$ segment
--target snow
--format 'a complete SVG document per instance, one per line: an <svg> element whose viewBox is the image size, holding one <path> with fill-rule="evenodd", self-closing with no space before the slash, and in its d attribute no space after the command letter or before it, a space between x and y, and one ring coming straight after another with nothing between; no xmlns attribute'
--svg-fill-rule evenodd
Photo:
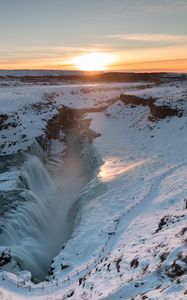
<svg viewBox="0 0 187 300"><path fill-rule="evenodd" d="M151 97L156 98L159 105L168 105L186 110L187 96L186 81L173 82L147 88L139 83L135 84L124 84L120 83L89 85L37 86L9 87L3 87L0 100L2 113L8 114L10 119L18 112L20 123L17 128L2 129L2 134L7 136L2 140L5 145L2 154L14 153L19 149L25 149L36 137L41 135L49 119L53 116L62 104L74 108L86 108L105 107L104 111L91 112L84 115L84 119L91 119L91 128L101 135L94 140L93 145L101 164L83 190L79 198L73 233L65 246L54 259L52 266L54 270L49 282L42 282L36 285L31 282L29 273L17 275L4 271L0 276L0 290L2 299L109 299L147 299L142 296L152 299L185 299L187 282L186 268L187 213L186 205L187 193L187 157L186 153L187 141L187 117L185 112L181 118L175 117L168 118L154 122L148 121L149 108L145 106L137 106L133 108L124 105L118 98L121 93L136 95L147 99ZM7 147L8 142L19 129L24 127L29 141ZM31 105L41 103L39 114ZM14 180L14 176L8 175L7 182ZM52 94L52 104L47 101ZM68 265L68 268L62 269L62 265ZM55 150L60 145L54 145ZM28 123L32 119L35 123Z"/></svg>
<svg viewBox="0 0 187 300"><path fill-rule="evenodd" d="M156 101L157 105L168 105L171 107L176 107L182 109L186 108L186 102L185 102L187 95L187 91L186 80L181 82L177 82L167 83L160 86L160 85L149 88L146 88L140 91L130 91L125 94L136 95L145 99L153 98L157 100Z"/></svg>
<svg viewBox="0 0 187 300"><path fill-rule="evenodd" d="M0 154L9 154L16 153L19 151L27 149L35 140L35 138L40 136L44 133L48 120L54 116L57 112L57 110L62 104L74 108L97 107L102 105L104 106L108 101L112 101L129 87L133 89L142 85L144 83L136 83L122 84L95 84L89 85L87 84L51 86L31 86L5 87L1 88L0 101L1 107L0 114L5 114L9 116L8 120L4 123L9 127L4 129L2 127L0 137L1 143Z"/></svg>

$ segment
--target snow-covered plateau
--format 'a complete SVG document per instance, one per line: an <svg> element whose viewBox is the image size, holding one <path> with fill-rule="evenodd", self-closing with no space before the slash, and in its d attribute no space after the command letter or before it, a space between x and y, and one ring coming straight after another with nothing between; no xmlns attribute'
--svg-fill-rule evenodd
<svg viewBox="0 0 187 300"><path fill-rule="evenodd" d="M150 81L118 82L93 82L69 81L56 84L39 82L35 83L21 79L15 71L13 79L2 72L0 79L0 299L6 300L31 299L45 300L132 299L136 300L145 299L187 299L187 76L178 74L162 74L158 80L153 80L150 74Z"/></svg>

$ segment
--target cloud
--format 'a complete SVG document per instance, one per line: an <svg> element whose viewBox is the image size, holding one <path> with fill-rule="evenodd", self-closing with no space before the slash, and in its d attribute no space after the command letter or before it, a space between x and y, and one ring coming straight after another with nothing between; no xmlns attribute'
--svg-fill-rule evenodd
<svg viewBox="0 0 187 300"><path fill-rule="evenodd" d="M152 33L146 34L148 33L141 34L137 33L139 34L123 34L109 35L104 37L106 38L120 40L122 40L130 42L137 42L156 43L167 43L180 44L187 43L187 35L176 35L166 34L156 33Z"/></svg>
<svg viewBox="0 0 187 300"><path fill-rule="evenodd" d="M156 0L158 1L152 0L144 0L144 5L142 2L142 8L144 11L156 13L184 13L184 12L187 8L187 1L185 0Z"/></svg>
<svg viewBox="0 0 187 300"><path fill-rule="evenodd" d="M127 63L119 63L112 67L119 71L125 71L132 72L130 71L137 72L155 72L153 71L160 72L165 72L169 71L174 72L187 72L187 58L185 59L174 59L156 60L152 60L144 62L139 62L133 63L135 62Z"/></svg>
<svg viewBox="0 0 187 300"><path fill-rule="evenodd" d="M185 0L140 0L136 1L128 0L116 0L115 3L111 2L114 0L110 0L109 4L110 3L114 4L112 6L113 12L115 11L124 13L139 14L151 13L154 14L163 14L165 15L173 13L176 14L183 14L186 12L187 6L187 1Z"/></svg>
<svg viewBox="0 0 187 300"><path fill-rule="evenodd" d="M13 69L18 68L53 68L72 69L76 67L73 63L73 59L76 57L94 52L108 52L107 46L103 44L98 44L92 45L90 44L85 47L78 45L72 45L42 46L22 47L0 48L0 69L3 68Z"/></svg>

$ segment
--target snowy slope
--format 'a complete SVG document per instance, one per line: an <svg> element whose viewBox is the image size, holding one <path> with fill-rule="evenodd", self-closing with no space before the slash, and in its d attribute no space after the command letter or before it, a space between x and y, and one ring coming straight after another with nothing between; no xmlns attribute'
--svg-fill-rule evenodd
<svg viewBox="0 0 187 300"><path fill-rule="evenodd" d="M102 159L102 163L84 189L81 194L73 232L71 237L60 252L54 259L52 266L53 272L48 281L34 285L30 280L29 272L23 273L19 276L3 271L0 278L1 294L2 299L145 299L185 299L187 294L187 158L187 117L185 111L181 118L175 117L168 118L154 122L148 121L149 110L147 106L126 106L118 97L122 93L140 96L146 99L153 97L157 99L159 105L165 104L182 108L186 111L187 94L185 81L149 88L137 89L121 84L85 86L35 87L16 88L16 97L14 90L4 89L1 95L1 110L11 118L17 111L21 121L18 128L25 127L28 140L34 140L34 136L39 136L46 125L48 119L55 114L58 107L62 104L72 107L81 108L101 107L108 103L108 107L103 111L85 114L83 119L91 119L91 128L102 135L94 140L94 144L98 157ZM15 128L11 126L3 131L6 153L13 153L20 149L26 149L30 142L7 146L7 142L13 137ZM36 103L42 103L38 116L32 106ZM54 96L53 103L48 103L49 97L41 97L46 94ZM35 120L31 128L27 117ZM13 175L9 180L15 181ZM24 94L26 102L23 106ZM45 114L45 120L41 120Z"/></svg>

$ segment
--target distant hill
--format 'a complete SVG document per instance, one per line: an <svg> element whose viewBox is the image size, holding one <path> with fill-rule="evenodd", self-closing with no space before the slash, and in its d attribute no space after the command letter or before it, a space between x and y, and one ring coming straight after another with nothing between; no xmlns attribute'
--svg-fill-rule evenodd
<svg viewBox="0 0 187 300"><path fill-rule="evenodd" d="M25 70L0 70L0 76L10 76L17 77L32 76L36 77L37 76L65 76L82 75L89 74L89 72L79 71L73 71L55 70L27 70L23 69ZM97 74L102 72L93 72L96 74Z"/></svg>
<svg viewBox="0 0 187 300"><path fill-rule="evenodd" d="M177 73L168 73L164 72L160 73L155 72L151 73L145 73L123 72L105 72L97 71L99 72L79 71L49 70L0 70L0 78L19 78L22 82L31 83L38 83L36 82L45 83L58 83L63 82L67 80L69 81L73 81L94 82L131 82L142 81L155 82L159 83L161 81L172 80L170 79L177 80L186 79L187 74Z"/></svg>

